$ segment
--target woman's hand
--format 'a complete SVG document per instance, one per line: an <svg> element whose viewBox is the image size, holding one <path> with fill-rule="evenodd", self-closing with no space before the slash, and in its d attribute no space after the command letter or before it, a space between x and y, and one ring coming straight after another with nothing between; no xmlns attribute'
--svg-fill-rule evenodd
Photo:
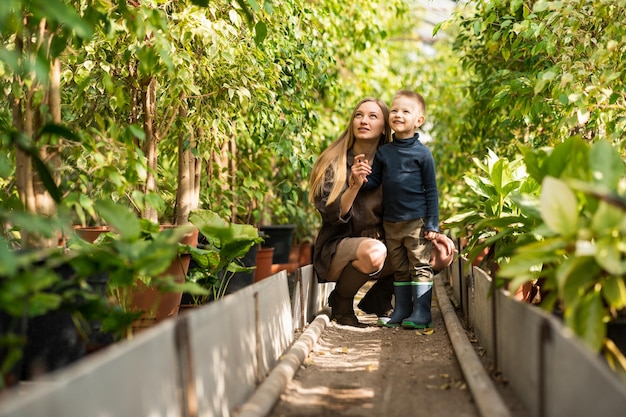
<svg viewBox="0 0 626 417"><path fill-rule="evenodd" d="M355 186L359 188L363 185L364 182L367 182L367 177L371 172L371 168L368 163L368 160L366 159L364 154L359 154L354 157L354 161L351 170L351 176L349 182L350 187Z"/></svg>

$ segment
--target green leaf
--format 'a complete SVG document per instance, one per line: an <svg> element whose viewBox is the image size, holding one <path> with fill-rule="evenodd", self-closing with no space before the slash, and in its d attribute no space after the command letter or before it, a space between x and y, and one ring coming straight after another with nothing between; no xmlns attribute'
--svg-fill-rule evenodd
<svg viewBox="0 0 626 417"><path fill-rule="evenodd" d="M548 9L549 7L549 2L544 0L540 0L535 3L533 7L533 12L535 13L539 13Z"/></svg>
<svg viewBox="0 0 626 417"><path fill-rule="evenodd" d="M8 243L4 237L0 235L0 276L7 277L13 276L17 272L18 268L17 257L15 256L13 251L9 249Z"/></svg>
<svg viewBox="0 0 626 417"><path fill-rule="evenodd" d="M598 351L602 346L606 333L606 329L604 321L605 313L602 298L598 290L584 295L576 305L572 307L571 311L566 311L566 323L582 340L587 345L594 351Z"/></svg>
<svg viewBox="0 0 626 417"><path fill-rule="evenodd" d="M516 204L522 214L529 219L536 220L541 218L540 203L539 199L535 196L533 196L526 194L517 194L510 197L512 201Z"/></svg>
<svg viewBox="0 0 626 417"><path fill-rule="evenodd" d="M165 208L165 203L160 195L156 193L149 193L145 194L145 204L153 208L158 212L162 212Z"/></svg>
<svg viewBox="0 0 626 417"><path fill-rule="evenodd" d="M55 136L62 137L71 140L75 142L80 143L80 137L67 127L57 124L49 123L42 127L39 133L38 137L48 134Z"/></svg>
<svg viewBox="0 0 626 417"><path fill-rule="evenodd" d="M592 257L586 256L577 256L564 260L558 268L555 275L559 288L559 293L566 307L575 304L579 298L583 296L583 294L591 289L598 279L597 275L600 271L599 267Z"/></svg>
<svg viewBox="0 0 626 417"><path fill-rule="evenodd" d="M612 308L620 310L626 307L626 284L623 276L608 276L602 283L602 293L604 297Z"/></svg>
<svg viewBox="0 0 626 417"><path fill-rule="evenodd" d="M621 209L601 200L592 218L591 225L592 231L599 235L609 234L613 229L622 230L626 230L626 217L623 209Z"/></svg>
<svg viewBox="0 0 626 417"><path fill-rule="evenodd" d="M547 174L546 170L544 166L544 162L548 156L547 152L544 150L534 150L529 148L525 146L519 145L518 148L522 153L524 158L524 162L527 172L537 183L541 183Z"/></svg>
<svg viewBox="0 0 626 417"><path fill-rule="evenodd" d="M542 218L548 227L552 230L564 236L574 236L578 228L578 202L575 195L565 182L552 177L546 176L542 184L542 189L540 197Z"/></svg>
<svg viewBox="0 0 626 417"><path fill-rule="evenodd" d="M626 245L620 238L609 235L598 239L596 242L596 251L595 258L599 265L603 267L608 272L613 275L620 276L626 275Z"/></svg>
<svg viewBox="0 0 626 417"><path fill-rule="evenodd" d="M502 195L503 179L504 174L503 173L505 161L502 159L498 159L492 167L490 174L492 184L498 196Z"/></svg>
<svg viewBox="0 0 626 417"><path fill-rule="evenodd" d="M191 213L189 217L189 221L196 226L203 235L209 239L228 240L230 231L229 230L229 223L214 212L207 210L199 210Z"/></svg>
<svg viewBox="0 0 626 417"><path fill-rule="evenodd" d="M574 171L585 168L588 164L587 160L588 146L580 137L574 136L557 145L548 156L546 162L546 171L548 175L558 178L563 178L567 172L569 177L574 175L568 172L568 169ZM575 177L581 178L579 175Z"/></svg>
<svg viewBox="0 0 626 417"><path fill-rule="evenodd" d="M601 184L612 190L616 190L620 181L626 173L626 168L622 159L617 149L612 146L607 140L601 140L594 143L590 150L589 156L592 175L594 182Z"/></svg>
<svg viewBox="0 0 626 417"><path fill-rule="evenodd" d="M561 262L563 258L562 251L569 244L568 240L564 239L560 237L556 237L527 244L518 248L516 253L511 257L510 261L502 266L498 274L504 277L513 278L520 274L527 274L538 266L544 263L557 263Z"/></svg>
<svg viewBox="0 0 626 417"><path fill-rule="evenodd" d="M37 155L34 150L30 155L32 159L32 162L43 183L45 188L48 192L54 201L58 204L61 202L62 195L61 191L54 180L48 168L45 164L40 158L38 154Z"/></svg>
<svg viewBox="0 0 626 417"><path fill-rule="evenodd" d="M501 217L493 218L489 218L476 223L475 229L481 230L489 227L497 229L505 228L509 227L517 230L518 229L524 227L527 223L527 218L519 216L507 215L502 215Z"/></svg>
<svg viewBox="0 0 626 417"><path fill-rule="evenodd" d="M255 26L255 44L257 45L261 45L267 36L267 27L265 23L261 21L259 21Z"/></svg>
<svg viewBox="0 0 626 417"><path fill-rule="evenodd" d="M534 279L539 275L543 262L531 254L515 254L508 262L500 266L498 273L498 276L511 279L519 279L525 281Z"/></svg>
<svg viewBox="0 0 626 417"><path fill-rule="evenodd" d="M145 139L145 133L143 129L139 126L135 124L131 124L126 128L130 131L131 136L136 138L140 141L144 141Z"/></svg>
<svg viewBox="0 0 626 417"><path fill-rule="evenodd" d="M626 211L626 199L620 195L604 186L591 183L579 180L572 179L568 179L567 182L570 187L575 190L581 191L609 204L618 208L623 211Z"/></svg>
<svg viewBox="0 0 626 417"><path fill-rule="evenodd" d="M488 180L481 177L467 176L464 179L467 185L477 194L490 199L496 196L495 191L492 187L484 183Z"/></svg>
<svg viewBox="0 0 626 417"><path fill-rule="evenodd" d="M61 305L62 297L56 294L40 292L37 292L30 297L28 305L28 314L31 316L38 316L44 314L49 311L56 309Z"/></svg>
<svg viewBox="0 0 626 417"><path fill-rule="evenodd" d="M75 32L78 37L85 39L90 38L93 32L91 27L84 21L80 17L76 11L59 0L43 0L36 3L41 8L41 12L43 16L51 17L58 22L61 22L68 26L71 30Z"/></svg>
<svg viewBox="0 0 626 417"><path fill-rule="evenodd" d="M141 235L141 226L139 220L135 214L130 211L127 207L116 203L111 200L97 200L94 205L97 212L105 221L107 225L108 225L118 232L124 240L133 241L139 239Z"/></svg>
<svg viewBox="0 0 626 417"><path fill-rule="evenodd" d="M512 0L510 6L510 13L513 14L523 5L523 0Z"/></svg>
<svg viewBox="0 0 626 417"><path fill-rule="evenodd" d="M507 61L508 61L510 57L511 53L511 51L507 48L502 48L501 51L502 56L506 62Z"/></svg>
<svg viewBox="0 0 626 417"><path fill-rule="evenodd" d="M483 217L475 210L470 211L456 214L445 220L444 221L444 225L448 228L452 228L460 226L464 226L466 224L473 224L478 221Z"/></svg>
<svg viewBox="0 0 626 417"><path fill-rule="evenodd" d="M261 9L257 1L255 0L247 0L248 3L252 9L256 12L260 12L261 10Z"/></svg>
<svg viewBox="0 0 626 417"><path fill-rule="evenodd" d="M474 20L473 27L474 35L476 36L480 35L481 29L482 29L482 25L480 20L476 20L475 22Z"/></svg>

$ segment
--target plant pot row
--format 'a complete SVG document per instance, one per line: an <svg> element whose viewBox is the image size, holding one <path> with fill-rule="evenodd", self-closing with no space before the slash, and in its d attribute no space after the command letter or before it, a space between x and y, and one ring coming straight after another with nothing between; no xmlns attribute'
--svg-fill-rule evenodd
<svg viewBox="0 0 626 417"><path fill-rule="evenodd" d="M38 375L52 371L73 362L102 347L114 343L114 336L110 333L101 332L101 321L90 323L89 338L76 327L71 315L62 311L53 311L42 316L29 319L17 327L24 329L26 342L23 359L15 366L15 371L7 377L5 385L9 386L20 380L29 380ZM178 316L184 303L183 292L162 292L138 279L129 291L128 298L131 302L124 308L141 315L133 322L130 332L137 333L163 320ZM265 248L255 244L243 258L244 265L248 267L256 266L256 270L246 273L237 273L230 279L226 293L231 293L273 274L277 270L295 270L298 266L309 264L311 259L311 243L292 245L288 262L281 264L274 263L274 247ZM187 254L180 254L162 275L174 276L177 284L184 284L191 262L191 256ZM102 234L110 231L109 227L75 228L76 234L86 241L92 243ZM109 279L108 274L99 274L95 281L89 283L100 295L103 300L107 300L107 287ZM198 240L198 228L193 233L186 236L180 243L196 247ZM0 330L7 323L12 329L16 327L15 320L10 316L0 322Z"/></svg>

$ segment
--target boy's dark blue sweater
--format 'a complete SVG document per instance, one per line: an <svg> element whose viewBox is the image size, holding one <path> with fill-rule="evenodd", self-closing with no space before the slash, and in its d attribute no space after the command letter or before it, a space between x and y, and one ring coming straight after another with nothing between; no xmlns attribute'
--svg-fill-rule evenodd
<svg viewBox="0 0 626 417"><path fill-rule="evenodd" d="M383 188L383 219L393 222L425 218L425 231L439 231L438 198L438 193L434 163L431 151L419 141L417 132L411 139L398 139L394 137L393 141L379 148L374 159L372 167L372 173L367 177L369 181L363 184L362 190L373 189L382 184Z"/></svg>

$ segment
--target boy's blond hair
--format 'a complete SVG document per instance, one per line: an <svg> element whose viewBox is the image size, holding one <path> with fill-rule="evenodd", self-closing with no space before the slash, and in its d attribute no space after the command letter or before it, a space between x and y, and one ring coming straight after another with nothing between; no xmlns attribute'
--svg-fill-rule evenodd
<svg viewBox="0 0 626 417"><path fill-rule="evenodd" d="M395 93L393 98L400 97L405 97L415 101L420 109L424 116L426 109L426 105L425 100L422 95L416 92L409 90L400 90Z"/></svg>

